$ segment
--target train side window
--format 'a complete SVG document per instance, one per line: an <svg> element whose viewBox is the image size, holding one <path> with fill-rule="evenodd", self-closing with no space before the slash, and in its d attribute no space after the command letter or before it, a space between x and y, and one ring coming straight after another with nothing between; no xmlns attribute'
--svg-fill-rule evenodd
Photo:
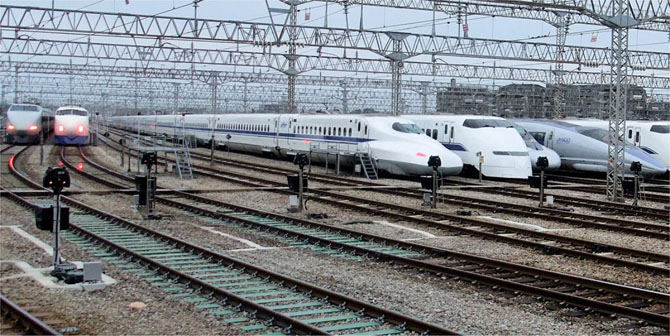
<svg viewBox="0 0 670 336"><path fill-rule="evenodd" d="M450 126L446 125L444 127L444 133L446 137L448 135L449 127Z"/></svg>
<svg viewBox="0 0 670 336"><path fill-rule="evenodd" d="M362 131L361 130L361 125L359 121L358 126L358 132Z"/></svg>
<svg viewBox="0 0 670 336"><path fill-rule="evenodd" d="M352 128L347 129L349 130L348 136L351 137L352 135Z"/></svg>
<svg viewBox="0 0 670 336"><path fill-rule="evenodd" d="M342 128L338 128L338 136L341 136L342 134Z"/></svg>
<svg viewBox="0 0 670 336"><path fill-rule="evenodd" d="M454 128L452 125L451 130L450 138L453 139L454 137Z"/></svg>
<svg viewBox="0 0 670 336"><path fill-rule="evenodd" d="M635 142L638 143L640 142L640 132L636 132L635 135Z"/></svg>
<svg viewBox="0 0 670 336"><path fill-rule="evenodd" d="M430 137L431 133L431 130L429 129L425 129L425 134Z"/></svg>
<svg viewBox="0 0 670 336"><path fill-rule="evenodd" d="M432 138L436 140L437 140L438 136L438 131L437 129L433 129L432 134Z"/></svg>
<svg viewBox="0 0 670 336"><path fill-rule="evenodd" d="M365 125L364 130L364 134L367 135L368 133L368 127L369 126Z"/></svg>
<svg viewBox="0 0 670 336"><path fill-rule="evenodd" d="M630 129L628 131L628 138L631 139L632 139L632 135L633 131L634 130Z"/></svg>

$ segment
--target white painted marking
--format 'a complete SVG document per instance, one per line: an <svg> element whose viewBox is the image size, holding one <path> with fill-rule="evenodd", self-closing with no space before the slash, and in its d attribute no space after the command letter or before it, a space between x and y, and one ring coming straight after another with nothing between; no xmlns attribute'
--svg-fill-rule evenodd
<svg viewBox="0 0 670 336"><path fill-rule="evenodd" d="M2 226L2 228L8 228L31 242L43 250L47 255L52 256L53 254L53 248L49 245L45 243L38 238L23 230L17 226ZM113 284L117 282L116 280L102 273L102 282L108 285ZM79 268L83 268L83 262L79 261L75 261L71 262ZM23 266L28 270L36 270L31 266L23 261L24 265ZM68 261L65 257L61 255L62 262ZM32 276L30 272L24 271L27 275ZM53 278L47 277L48 281L51 282ZM23 270L22 266L17 265L17 266ZM66 287L53 287L56 288L68 288ZM1 262L13 262L11 261L0 261ZM36 277L35 280L41 282ZM40 270L45 270L43 269L37 269Z"/></svg>
<svg viewBox="0 0 670 336"><path fill-rule="evenodd" d="M402 239L402 241L419 241L429 239L448 239L459 238L456 236L437 236L433 237L417 238L414 238Z"/></svg>
<svg viewBox="0 0 670 336"><path fill-rule="evenodd" d="M205 226L195 225L198 227L203 230L229 238L237 241L249 246L253 249L268 249L271 247L265 247L249 240L232 235L221 232Z"/></svg>
<svg viewBox="0 0 670 336"><path fill-rule="evenodd" d="M25 238L40 248L44 250L46 254L51 255L49 256L53 255L53 248L36 237L23 230L17 226L3 226L3 228L8 228L10 229L21 236Z"/></svg>
<svg viewBox="0 0 670 336"><path fill-rule="evenodd" d="M502 219L488 216L476 216L479 218L487 219L500 222L516 225L530 228L531 229L540 232L563 231L571 231L574 229L548 229L541 226L526 223L509 220Z"/></svg>
<svg viewBox="0 0 670 336"><path fill-rule="evenodd" d="M297 248L305 248L308 246L288 246L284 247L272 247L252 248L234 249L228 250L224 250L221 252L242 252L249 251L270 250L290 249Z"/></svg>
<svg viewBox="0 0 670 336"><path fill-rule="evenodd" d="M428 238L434 238L438 237L428 232L416 229L406 227L401 225L395 224L385 221L373 221L373 223L384 225L416 233Z"/></svg>
<svg viewBox="0 0 670 336"><path fill-rule="evenodd" d="M0 281L17 278L26 277L30 277L44 287L54 289L86 290L87 290L88 284L59 284L53 281L57 280L50 276L44 275L50 273L53 267L43 268L35 268L23 261L17 260L1 260L0 263L10 263L14 265L22 271L22 274L18 274L6 277L0 278ZM102 281L105 285L111 285L117 283L117 280L103 274Z"/></svg>

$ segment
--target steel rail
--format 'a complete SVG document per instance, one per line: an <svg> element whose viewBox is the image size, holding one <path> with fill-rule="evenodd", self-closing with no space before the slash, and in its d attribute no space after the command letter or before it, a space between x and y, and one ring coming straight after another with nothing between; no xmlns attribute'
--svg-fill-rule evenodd
<svg viewBox="0 0 670 336"><path fill-rule="evenodd" d="M177 244L184 249L227 264L235 264L262 276L268 277L289 287L294 286L301 292L308 293L329 301L336 305L343 305L353 311L358 311L374 318L382 318L387 322L421 333L447 335L457 334L456 332L395 312L369 304L359 300L263 269L200 247L181 240L141 226L98 209L93 208L81 202L67 197L63 197L64 201L74 206L95 214L100 217L107 218L160 239L166 241ZM277 312L225 291L197 279L128 250L78 226L70 224L77 229L98 240L102 241L127 254L151 264L167 272L184 279L186 283L196 284L210 292L228 297L230 301L251 307L249 312L256 311L256 315L262 313L268 316L264 320L270 320L284 328L292 326L296 329L301 328L307 334L325 334L320 329L283 315ZM64 164L79 173L99 182L112 186L120 187L120 185L96 175L76 169L74 165L65 158L63 146L61 153L61 158ZM107 172L111 171L88 160L89 164Z"/></svg>
<svg viewBox="0 0 670 336"><path fill-rule="evenodd" d="M486 209L495 212L503 212L524 217L531 215L536 218L538 217L549 220L555 220L558 215L566 222L575 225L613 231L618 231L636 235L666 240L670 239L670 226L624 219L604 217L534 206L523 205L500 201L482 200L477 198L458 195L452 195L441 192L439 196L441 201L473 208ZM351 185L360 184L374 186L382 186L382 184L358 181L321 174L309 173L310 179L330 184ZM262 171L271 174L295 173L288 169L272 167L263 167L255 166L251 163L240 162L236 160L217 158L213 161ZM404 196L419 199L423 197L422 192L411 188L399 187L392 189L375 189L370 191L380 193ZM666 219L670 216L670 212L661 209L645 208L656 210L654 214L655 218ZM191 153L191 157L197 157L203 160L210 160L208 155L197 153ZM579 205L580 200L586 199L575 200L572 204ZM527 195L526 198L536 198L536 195ZM639 209L625 212L639 213ZM493 190L493 192L504 194L504 190L500 191ZM619 204L618 211L623 210Z"/></svg>
<svg viewBox="0 0 670 336"><path fill-rule="evenodd" d="M222 213L198 207L173 200L157 197L158 201L173 206L211 217L241 223L250 226L262 227L267 231L276 231L285 236L295 236L306 242L316 243L361 255L370 256L380 259L418 268L440 274L445 274L455 277L461 277L492 286L513 291L522 291L527 294L540 295L547 298L564 302L569 302L578 306L606 313L624 314L630 307L618 306L605 301L604 305L613 305L605 309L602 302L546 289L484 275L408 258L391 255L381 252L340 242L270 226ZM287 222L301 222L313 227L323 230L345 232L350 235L365 237L372 241L381 240L389 244L406 247L414 251L421 250L441 257L445 257L466 259L471 262L488 264L498 269L503 268L512 272L524 272L533 276L541 276L558 281L564 281L575 285L601 289L605 288L623 295L632 295L657 302L663 303L670 298L668 294L645 290L636 294L640 289L549 271L464 254L432 247L384 238L355 231L331 227L327 225L284 217ZM252 213L262 213L259 211L232 205L198 196L179 192L182 196L196 200L200 202ZM129 180L129 177L94 163L83 156L89 164L100 168L117 177ZM670 322L667 316L641 311L642 314L659 315L651 319L658 319L655 323L664 321ZM276 218L282 215L268 214Z"/></svg>
<svg viewBox="0 0 670 336"><path fill-rule="evenodd" d="M62 335L60 333L12 301L8 298L1 294L0 295L0 303L2 314L13 317L17 322L15 323L22 325L25 329L29 330L31 334L42 335Z"/></svg>
<svg viewBox="0 0 670 336"><path fill-rule="evenodd" d="M667 267L662 267L596 254L596 252L605 252L610 251L622 254L659 262L668 263L668 256L660 254L562 236L554 234L503 225L484 220L442 213L431 212L414 208L374 201L347 195L318 190L310 190L312 199L374 215L403 220L444 230L507 243L528 247L551 254L562 254L578 258L582 258L619 266L624 266L657 274L667 275L669 271ZM220 174L221 172L208 167L198 166L198 174L249 186L269 185L274 186L282 185L277 182L257 177L226 171L226 176ZM593 251L593 253L576 250L548 244L544 241L555 241L581 247L588 250ZM494 232L487 232L456 225L444 223L444 220L490 229ZM519 234L543 240L538 242L505 235L511 233ZM376 207L372 208L360 205L368 203ZM277 192L290 193L286 190L277 190ZM431 218L420 218L416 215L426 216ZM345 198L350 202L344 202L340 200ZM399 210L409 214L400 214ZM323 196L318 198L317 193Z"/></svg>

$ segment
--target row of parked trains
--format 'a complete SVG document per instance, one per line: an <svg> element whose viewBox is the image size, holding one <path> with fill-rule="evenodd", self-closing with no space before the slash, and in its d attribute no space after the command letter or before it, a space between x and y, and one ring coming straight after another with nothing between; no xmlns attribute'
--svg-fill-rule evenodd
<svg viewBox="0 0 670 336"><path fill-rule="evenodd" d="M79 145L84 145L88 144L90 139L89 128L89 113L86 109L76 106L64 106L57 109L55 113L48 109L38 105L32 104L12 104L8 109L5 120L5 142L15 144L38 144L44 139L53 131L54 135L54 143L68 145L74 144Z"/></svg>
<svg viewBox="0 0 670 336"><path fill-rule="evenodd" d="M301 152L309 152L314 162L325 161L327 156L333 161L333 154L340 153L340 164L352 166L362 162L361 155L370 157L378 170L397 175L427 175L433 169L427 165L428 157L437 155L441 158L440 174L457 175L464 169L479 171L486 177L524 179L533 174L538 157L548 157L548 170L574 170L592 172L606 172L608 159L607 121L583 120L509 120L497 117L468 115L406 115L398 117L362 115L338 115L319 113L314 114L196 114L112 117L109 124L114 127L175 138L193 138L201 145L225 147L238 151L270 154L280 157L289 157ZM634 160L641 163L643 177L665 174L670 164L670 122L628 121L626 128L625 165L627 174L632 174L629 167Z"/></svg>
<svg viewBox="0 0 670 336"><path fill-rule="evenodd" d="M433 169L426 164L430 156L439 156L441 160L440 174L455 175L465 170L480 171L485 177L526 179L536 168L537 157L545 156L548 160L547 171L560 169L593 172L606 172L608 156L608 122L597 120L509 120L497 117L468 115L406 115L399 117L360 115L317 114L196 114L111 117L109 126L152 134L161 134L173 138L193 138L200 144L210 146L212 141L217 146L245 152L269 154L281 157L289 157L301 152L309 152L313 161L318 162L339 153L341 165L350 166L363 162L361 156L371 159L377 170L395 175L428 175ZM6 121L6 143L40 143L40 138L53 130L55 144L84 145L89 144L89 112L82 107L66 106L57 109L55 113L38 105L26 104L14 104L8 109ZM626 125L625 173L631 173L630 164L635 161L642 163L642 176L652 176L666 173L670 164L670 122L628 121Z"/></svg>

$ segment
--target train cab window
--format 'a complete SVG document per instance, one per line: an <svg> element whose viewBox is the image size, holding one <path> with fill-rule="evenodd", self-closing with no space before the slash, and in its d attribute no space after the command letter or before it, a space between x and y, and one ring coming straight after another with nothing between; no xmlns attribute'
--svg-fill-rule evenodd
<svg viewBox="0 0 670 336"><path fill-rule="evenodd" d="M431 133L431 130L429 129L425 129L425 134L430 137Z"/></svg>
<svg viewBox="0 0 670 336"><path fill-rule="evenodd" d="M420 134L423 132L417 125L413 124L402 124L398 122L397 122L392 125L392 129L399 132L404 133L409 133Z"/></svg>
<svg viewBox="0 0 670 336"><path fill-rule="evenodd" d="M670 133L670 125L652 125L650 129L651 132L657 133L666 134Z"/></svg>
<svg viewBox="0 0 670 336"><path fill-rule="evenodd" d="M437 129L433 129L432 132L432 138L436 140L437 140L438 136L438 131Z"/></svg>
<svg viewBox="0 0 670 336"><path fill-rule="evenodd" d="M544 132L529 132L533 137L537 141L541 144L544 145L545 137L546 133Z"/></svg>

